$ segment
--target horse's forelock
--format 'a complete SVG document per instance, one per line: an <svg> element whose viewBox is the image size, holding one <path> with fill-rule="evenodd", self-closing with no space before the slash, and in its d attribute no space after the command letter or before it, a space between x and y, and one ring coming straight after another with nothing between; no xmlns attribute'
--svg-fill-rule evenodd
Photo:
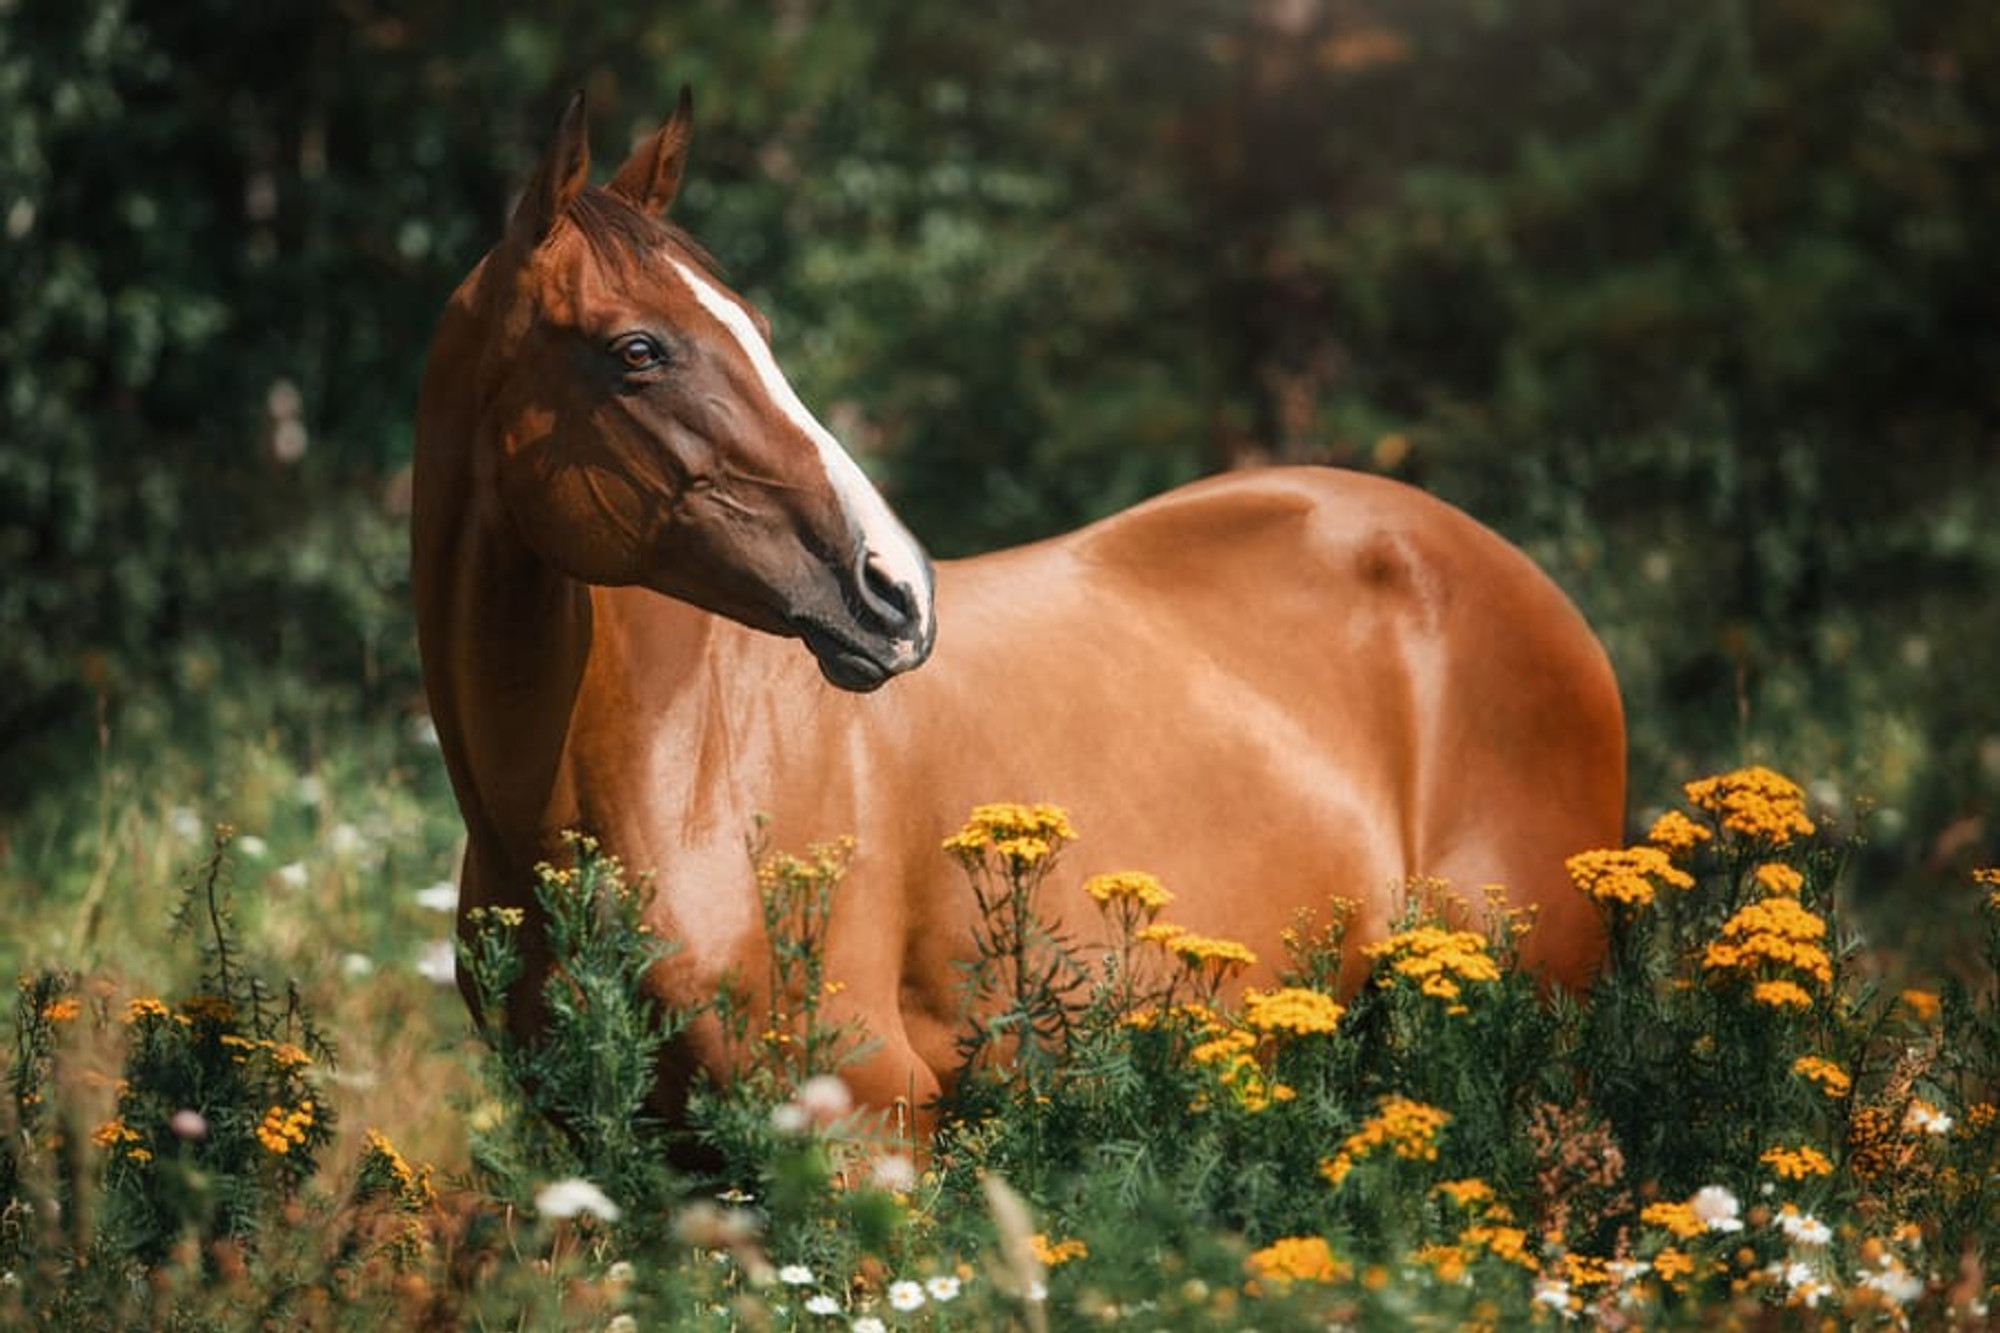
<svg viewBox="0 0 2000 1333"><path fill-rule="evenodd" d="M571 204L568 215L599 263L635 277L656 263L663 242L672 245L677 255L686 257L708 274L721 278L719 264L693 237L672 222L651 215L610 190L595 188L582 192Z"/></svg>

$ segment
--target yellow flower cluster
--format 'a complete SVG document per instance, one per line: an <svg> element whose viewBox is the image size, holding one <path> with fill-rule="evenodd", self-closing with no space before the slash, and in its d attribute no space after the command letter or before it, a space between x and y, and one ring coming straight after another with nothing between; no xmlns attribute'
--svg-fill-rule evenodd
<svg viewBox="0 0 2000 1333"><path fill-rule="evenodd" d="M156 1020L165 1020L171 1017L172 1011L166 1004L156 998L148 997L138 997L128 1002L125 1019L128 1024L135 1024L149 1019Z"/></svg>
<svg viewBox="0 0 2000 1333"><path fill-rule="evenodd" d="M222 1033L217 1040L219 1045L241 1052L233 1057L235 1063L243 1065L260 1052L266 1054L270 1061L282 1071L289 1071L310 1065L313 1061L310 1055L294 1043L247 1038L235 1033Z"/></svg>
<svg viewBox="0 0 2000 1333"><path fill-rule="evenodd" d="M1694 1272L1694 1260L1683 1251L1671 1247L1660 1250L1652 1259L1653 1271L1671 1286L1676 1285Z"/></svg>
<svg viewBox="0 0 2000 1333"><path fill-rule="evenodd" d="M312 1057L300 1047L290 1042L264 1042L273 1063L285 1069L300 1068L312 1064Z"/></svg>
<svg viewBox="0 0 2000 1333"><path fill-rule="evenodd" d="M1320 1163L1320 1173L1337 1188L1363 1157L1386 1147L1399 1159L1414 1161L1435 1161L1438 1155L1437 1138L1451 1117L1445 1110L1393 1094L1380 1100L1378 1113L1345 1140L1335 1156Z"/></svg>
<svg viewBox="0 0 2000 1333"><path fill-rule="evenodd" d="M1653 846L1637 846L1618 850L1591 850L1571 856L1564 863L1572 883L1579 891L1600 902L1640 908L1651 904L1658 888L1669 887L1684 890L1694 888L1694 877L1674 866L1667 852Z"/></svg>
<svg viewBox="0 0 2000 1333"><path fill-rule="evenodd" d="M1988 888L1987 905L1989 910L2000 913L2000 867L1979 867L1970 872L1974 883Z"/></svg>
<svg viewBox="0 0 2000 1333"><path fill-rule="evenodd" d="M1802 873L1793 867L1780 862L1768 862L1758 866L1751 877L1755 884L1769 894L1782 897L1796 897L1803 887L1804 879Z"/></svg>
<svg viewBox="0 0 2000 1333"><path fill-rule="evenodd" d="M1088 1257L1089 1251L1085 1242L1080 1239L1072 1238L1051 1242L1044 1233L1036 1232L1028 1237L1029 1245L1036 1258L1046 1269L1074 1260Z"/></svg>
<svg viewBox="0 0 2000 1333"><path fill-rule="evenodd" d="M1682 1202L1658 1202L1647 1205L1642 1211L1640 1217L1642 1224L1662 1228L1679 1239L1688 1239L1704 1234L1707 1229L1706 1223L1696 1215L1690 1203Z"/></svg>
<svg viewBox="0 0 2000 1333"><path fill-rule="evenodd" d="M80 1011L78 1001L72 997L65 996L51 1001L41 1008L40 1016L43 1021L53 1024L67 1023L75 1019Z"/></svg>
<svg viewBox="0 0 2000 1333"><path fill-rule="evenodd" d="M1099 904L1109 906L1129 902L1149 916L1173 902L1173 896L1154 876L1140 871L1124 871L1096 875L1084 882L1084 891Z"/></svg>
<svg viewBox="0 0 2000 1333"><path fill-rule="evenodd" d="M260 1144L273 1155L286 1155L296 1146L304 1145L307 1132L314 1123L314 1107L311 1099L305 1099L291 1112L280 1106L273 1106L268 1109L255 1132Z"/></svg>
<svg viewBox="0 0 2000 1333"><path fill-rule="evenodd" d="M143 1146L144 1136L128 1125L120 1118L115 1118L97 1127L92 1136L93 1143L102 1148L114 1150L122 1148L127 1160L142 1164L151 1160L153 1156L151 1150Z"/></svg>
<svg viewBox="0 0 2000 1333"><path fill-rule="evenodd" d="M1175 935L1167 945L1168 949L1192 969L1212 966L1220 973L1225 974L1252 966L1257 962L1256 955L1244 945L1230 940L1184 932Z"/></svg>
<svg viewBox="0 0 2000 1333"><path fill-rule="evenodd" d="M1248 1256L1244 1265L1253 1278L1280 1285L1295 1282L1332 1283L1346 1281L1351 1275L1351 1269L1334 1255L1324 1238L1316 1236L1282 1238Z"/></svg>
<svg viewBox="0 0 2000 1333"><path fill-rule="evenodd" d="M1795 982L1784 979L1758 981L1751 990L1752 1001L1763 1007L1780 1010L1791 1009L1803 1012L1810 1009L1813 1002L1811 994Z"/></svg>
<svg viewBox="0 0 2000 1333"><path fill-rule="evenodd" d="M1535 1272L1540 1266L1529 1250L1526 1230L1512 1226L1482 1223L1466 1228L1459 1237L1460 1244L1470 1249L1484 1253Z"/></svg>
<svg viewBox="0 0 2000 1333"><path fill-rule="evenodd" d="M1773 1008L1809 1008L1813 1000L1802 982L1830 986L1832 979L1831 959L1819 942L1828 933L1825 921L1792 898L1781 897L1750 902L1722 925L1720 938L1707 945L1702 966L1719 977L1753 981L1753 1000ZM1764 975L1772 970L1788 974L1775 977Z"/></svg>
<svg viewBox="0 0 2000 1333"><path fill-rule="evenodd" d="M1462 1210L1472 1215L1498 1221L1511 1220L1511 1211L1498 1200L1490 1185L1477 1177L1439 1183L1432 1191L1448 1198Z"/></svg>
<svg viewBox="0 0 2000 1333"><path fill-rule="evenodd" d="M1792 1072L1817 1085L1827 1097L1837 1100L1845 1098L1851 1089L1851 1077L1839 1064L1816 1056L1800 1056L1792 1065Z"/></svg>
<svg viewBox="0 0 2000 1333"><path fill-rule="evenodd" d="M1680 811L1670 810L1658 817L1646 835L1649 843L1670 853L1684 853L1712 840L1713 835L1708 828L1694 821Z"/></svg>
<svg viewBox="0 0 2000 1333"><path fill-rule="evenodd" d="M1422 925L1396 934L1378 943L1364 947L1363 953L1372 960L1386 963L1391 974L1415 980L1423 994L1450 1002L1450 1013L1463 1013L1461 981L1471 983L1498 981L1501 972L1497 963L1486 951L1485 938L1471 931L1449 931L1434 925Z"/></svg>
<svg viewBox="0 0 2000 1333"><path fill-rule="evenodd" d="M413 1168L385 1135L372 1128L366 1131L360 1169L364 1180L377 1173L397 1203L406 1208L417 1208L433 1203L435 1196L431 1180L431 1168L427 1166L420 1171Z"/></svg>
<svg viewBox="0 0 2000 1333"><path fill-rule="evenodd" d="M1689 803L1719 818L1724 829L1781 846L1800 836L1810 836L1816 829L1804 809L1804 793L1795 783L1767 767L1753 766L1689 783L1683 788Z"/></svg>
<svg viewBox="0 0 2000 1333"><path fill-rule="evenodd" d="M1329 996L1317 991L1295 987L1286 987L1267 991L1247 990L1243 998L1243 1023L1257 1032L1273 1035L1333 1034L1344 1012L1343 1007Z"/></svg>
<svg viewBox="0 0 2000 1333"><path fill-rule="evenodd" d="M1248 1113L1260 1113L1274 1103L1290 1101L1296 1096L1294 1089L1270 1079L1254 1055L1259 1038L1251 1031L1227 1028L1211 1017L1205 1025L1207 1038L1190 1049L1188 1057L1192 1064L1213 1069L1215 1080L1234 1103ZM1199 1094L1189 1109L1197 1112L1207 1109L1207 1094Z"/></svg>
<svg viewBox="0 0 2000 1333"><path fill-rule="evenodd" d="M1044 861L1077 836L1063 808L1048 804L999 803L976 806L960 831L944 841L943 849L968 865L980 865L988 853L996 855L1011 868L1024 871Z"/></svg>
<svg viewBox="0 0 2000 1333"><path fill-rule="evenodd" d="M1173 933L1160 941L1162 947L1176 959L1193 983L1206 991L1206 998L1211 998L1224 981L1257 963L1256 955L1244 945L1230 940L1205 936L1170 927ZM1148 928L1142 935L1149 933L1156 928Z"/></svg>
<svg viewBox="0 0 2000 1333"><path fill-rule="evenodd" d="M1760 1155L1759 1161L1771 1167L1774 1173L1782 1179L1794 1181L1832 1174L1833 1164L1826 1156L1811 1146L1803 1145L1796 1148L1774 1146Z"/></svg>

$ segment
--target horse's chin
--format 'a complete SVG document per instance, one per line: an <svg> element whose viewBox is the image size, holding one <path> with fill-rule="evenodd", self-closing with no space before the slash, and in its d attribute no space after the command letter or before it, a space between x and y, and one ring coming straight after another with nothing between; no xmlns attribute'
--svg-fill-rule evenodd
<svg viewBox="0 0 2000 1333"><path fill-rule="evenodd" d="M842 690L853 693L871 693L888 681L895 672L877 662L853 652L838 652L816 656L816 661L823 676L829 683Z"/></svg>
<svg viewBox="0 0 2000 1333"><path fill-rule="evenodd" d="M850 693L867 693L875 691L892 678L922 665L929 655L929 644L887 643L879 647L865 646L815 628L807 628L802 635L824 678L835 687Z"/></svg>

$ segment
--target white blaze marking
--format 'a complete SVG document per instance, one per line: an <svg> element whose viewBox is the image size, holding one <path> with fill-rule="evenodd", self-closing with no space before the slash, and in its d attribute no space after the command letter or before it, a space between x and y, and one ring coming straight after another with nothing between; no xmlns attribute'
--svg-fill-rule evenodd
<svg viewBox="0 0 2000 1333"><path fill-rule="evenodd" d="M927 565L915 541L887 505L861 468L798 397L747 312L692 268L669 255L668 260L701 304L734 338L754 370L766 395L795 426L815 443L827 480L851 519L860 530L868 555L894 582L920 591L928 586ZM898 640L913 649L920 639L930 611L922 609L917 638Z"/></svg>

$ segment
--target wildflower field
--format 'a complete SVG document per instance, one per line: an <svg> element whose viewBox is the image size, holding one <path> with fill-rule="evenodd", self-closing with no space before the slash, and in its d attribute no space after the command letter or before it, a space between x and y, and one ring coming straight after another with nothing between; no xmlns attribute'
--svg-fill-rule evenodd
<svg viewBox="0 0 2000 1333"><path fill-rule="evenodd" d="M1748 766L1669 790L1636 845L1580 852L1569 874L1604 914L1611 961L1587 995L1546 994L1514 961L1532 922L1484 886L1412 882L1394 935L1353 942L1338 900L1298 917L1272 988L1240 988L1247 948L1174 926L1174 887L1137 868L1059 889L1065 846L1090 834L1052 805L984 805L940 851L954 891L978 896L981 964L969 971L963 1071L938 1142L915 1146L853 1106L839 1072L867 1037L824 1022L820 1001L837 987L813 948L843 890L849 846L745 849L756 862L778 994L716 1001L748 1072L694 1099L702 1168L672 1169L643 1109L651 1054L694 1014L659 1012L637 980L674 945L636 928L649 880L580 833L538 886L563 967L548 991L545 1040L480 1043L448 978L455 960L492 1016L514 975L521 918L491 913L452 954L451 818L420 724L309 753L245 727L203 808L157 798L193 776L129 766L107 738L96 805L26 822L7 863L18 911L0 1173L0 1327L646 1329L1988 1328L1993 1322L2000 1215L2000 869L1975 869L1940 906L1958 945L1946 959L1883 958L1859 947L1848 904L1854 843L1779 772ZM1110 944L1085 947L1051 926L1056 892L1086 894ZM1372 967L1358 994L1332 990L1352 950Z"/></svg>

